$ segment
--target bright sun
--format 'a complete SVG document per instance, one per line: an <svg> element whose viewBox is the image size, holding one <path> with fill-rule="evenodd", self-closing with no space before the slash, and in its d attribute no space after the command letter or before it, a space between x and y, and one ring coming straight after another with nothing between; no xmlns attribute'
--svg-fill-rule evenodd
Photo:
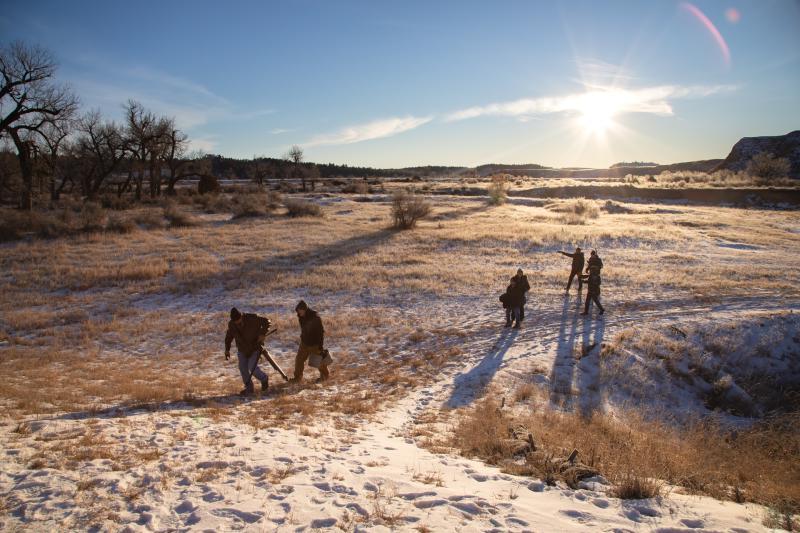
<svg viewBox="0 0 800 533"><path fill-rule="evenodd" d="M615 125L614 118L620 108L617 96L611 93L605 92L585 93L576 106L579 113L579 122L583 130L594 135L602 136Z"/></svg>
<svg viewBox="0 0 800 533"><path fill-rule="evenodd" d="M611 128L614 123L613 119L614 111L609 109L597 108L587 109L582 110L580 120L584 129L591 133L599 135L605 134L608 129Z"/></svg>

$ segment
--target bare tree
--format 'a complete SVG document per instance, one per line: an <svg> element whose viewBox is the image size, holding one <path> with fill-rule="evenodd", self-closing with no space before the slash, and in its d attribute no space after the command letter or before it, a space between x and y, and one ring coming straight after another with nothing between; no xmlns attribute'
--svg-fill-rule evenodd
<svg viewBox="0 0 800 533"><path fill-rule="evenodd" d="M295 180L299 177L302 181L302 191L306 192L306 177L302 170L300 165L302 164L304 154L302 148L294 144L285 156L285 159L293 164L293 169L292 176Z"/></svg>
<svg viewBox="0 0 800 533"><path fill-rule="evenodd" d="M176 128L174 119L169 118L165 122L165 128L163 141L163 150L162 157L169 171L167 190L167 195L174 195L177 182L190 175L199 173L195 163L203 158L204 154L198 151L189 156L186 155L189 147L188 136L183 132Z"/></svg>
<svg viewBox="0 0 800 533"><path fill-rule="evenodd" d="M152 173L155 166L153 162L158 156L159 135L158 118L151 112L147 110L138 102L130 99L124 106L126 118L126 135L127 147L132 157L126 189L132 178L135 179L135 200L141 200L144 176L149 164L150 179L153 179Z"/></svg>
<svg viewBox="0 0 800 533"><path fill-rule="evenodd" d="M78 100L68 87L56 84L53 79L56 71L56 62L48 51L40 47L28 46L20 42L15 42L0 51L0 73L2 80L0 87L0 136L10 136L16 149L21 173L22 185L19 208L30 210L32 206L34 167L38 140L46 135L45 125L56 121L69 119L77 110Z"/></svg>
<svg viewBox="0 0 800 533"><path fill-rule="evenodd" d="M79 133L75 146L75 155L80 163L81 172L80 181L83 194L90 199L96 198L107 178L119 168L126 155L126 141L122 129L113 122L107 122L102 119L99 111L93 111L86 114L78 123L77 129Z"/></svg>
<svg viewBox="0 0 800 533"><path fill-rule="evenodd" d="M263 186L264 182L273 172L273 168L269 161L268 162L264 156L258 156L254 155L253 160L248 167L248 173L251 179L260 186Z"/></svg>
<svg viewBox="0 0 800 533"><path fill-rule="evenodd" d="M69 151L69 145L68 138L74 126L71 120L57 120L46 123L42 130L44 134L39 141L40 147L39 151L40 157L40 178L42 182L47 181L51 200L57 201L67 182L70 179L65 159L65 153Z"/></svg>

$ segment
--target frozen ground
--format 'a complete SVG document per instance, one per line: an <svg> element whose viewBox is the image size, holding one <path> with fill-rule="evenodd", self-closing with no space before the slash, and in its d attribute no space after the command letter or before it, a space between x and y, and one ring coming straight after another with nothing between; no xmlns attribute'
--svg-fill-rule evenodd
<svg viewBox="0 0 800 533"><path fill-rule="evenodd" d="M602 216L594 226L564 228L543 208L521 204L486 213L484 204L454 202L423 228L399 236L375 227L386 207L336 200L326 218L302 234L288 222L276 221L254 238L257 222L189 229L179 233L134 234L122 262L155 263L156 274L133 272L146 280L139 285L120 275L118 240L58 245L59 262L90 256L113 273L98 268L99 288L74 286L72 271L60 264L52 278L9 269L0 280L9 289L28 283L15 297L35 293L3 353L38 354L73 341L87 355L87 379L97 379L98 400L89 408L40 403L24 414L25 397L4 398L0 430L0 529L146 531L462 530L467 531L763 531L764 508L669 491L659 500L625 501L608 496L609 484L599 476L574 489L507 474L482 463L420 445L415 428L435 418L453 423L452 410L470 405L486 393L502 395L530 382L544 392L550 407L571 411L612 413L630 404L676 415L707 410L708 394L715 386L741 400L754 373L796 375L798 364L797 275L790 272L797 221L793 214L770 222L768 214L729 213L721 230L714 211L669 206L643 215ZM234 365L219 367L224 316L231 301L274 318L281 329L269 344L286 369L297 341L291 307L299 297L311 297L329 321L331 350L340 355L331 384L284 390L245 402L229 394L238 389ZM578 317L582 303L575 288L568 296L559 290L567 265L554 253L584 239L606 245L605 318ZM195 373L208 380L197 398L156 401L137 409L106 394L124 386L107 367L132 367L144 360L157 371L137 376L137 381L160 380L177 391ZM522 331L505 329L496 296L518 264L536 274ZM663 352L644 344L618 339L631 329L668 338L676 349ZM720 415L741 424L765 406L753 397ZM505 230L525 215L521 226L554 225L545 236ZM758 236L733 225L743 216L762 217ZM629 267L644 255L663 261L652 274ZM685 380L681 361L706 370L703 380ZM711 272L721 284L707 291L692 275ZM369 376L389 366L408 380ZM377 411L342 408L347 401L377 404ZM638 216L624 231L612 229L619 220ZM298 406L287 418L275 418L289 403ZM278 251L251 246L270 238ZM2 301L6 313L19 307L9 296ZM37 330L36 321L58 321L58 325ZM58 395L67 395L70 383L57 382ZM10 250L31 256L38 248ZM714 339L737 344L714 348ZM736 411L743 405L753 406L753 413ZM603 345L616 347L602 358Z"/></svg>
<svg viewBox="0 0 800 533"><path fill-rule="evenodd" d="M212 530L400 529L485 531L490 530L574 531L761 531L763 508L673 493L657 501L623 501L605 495L609 486L601 477L585 482L579 490L544 485L541 481L504 474L479 462L451 455L437 455L417 446L411 435L417 419L434 408L463 406L482 394L486 387L512 390L517 384L531 380L551 389L556 406L578 401L584 409L608 407L595 387L599 343L644 317L650 327L680 323L683 328L711 312L719 320L754 318L786 307L750 298L721 305L676 309L666 307L646 313L616 315L611 305L604 320L584 320L576 315L576 292L560 305L544 303L529 306L527 326L519 332L502 329L496 309L479 306L478 302L462 302L453 308L453 316L466 317L464 327L476 333L462 343L463 355L445 365L436 379L371 417L356 420L352 426L336 430L324 415L317 421L310 419L300 428L266 428L261 430L197 414L187 404L154 412L121 409L92 414L33 417L25 434L11 432L11 424L2 429L4 467L0 476L0 491L9 514L0 520L5 528L21 527L44 531L85 526L88 512L102 529L135 531ZM156 460L115 472L113 456L86 461L79 470L28 469L26 455L32 455L38 444L84 437L103 443L122 457L148 449L159 450ZM579 361L572 357L577 346L598 344ZM552 376L532 374L531 368L544 365L552 369ZM294 400L302 403L311 389L298 390ZM249 401L268 411L270 399ZM576 395L565 393L574 386L582 391Z"/></svg>

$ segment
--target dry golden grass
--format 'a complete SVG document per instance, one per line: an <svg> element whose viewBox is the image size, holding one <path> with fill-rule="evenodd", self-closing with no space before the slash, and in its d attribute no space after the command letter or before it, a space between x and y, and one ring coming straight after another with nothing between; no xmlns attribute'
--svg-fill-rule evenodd
<svg viewBox="0 0 800 533"><path fill-rule="evenodd" d="M114 405L147 405L212 397L236 390L237 375L232 366L221 367L221 344L228 305L249 301L258 310L259 294L281 305L285 312L268 312L280 330L270 341L286 354L283 364L290 367L298 328L291 310L299 291L314 301L319 299L331 346L345 346L337 355L336 380L361 388L364 367L380 391L413 388L424 375L458 357L457 349L437 342L438 338L467 334L457 328L440 331L436 316L407 316L394 302L363 310L360 294L412 296L422 294L442 299L487 293L487 286L503 287L510 272L520 265L531 274L532 293L543 299L556 297L569 265L554 251L579 245L598 248L604 260L604 298L614 297L618 286L628 295L657 288L660 296L686 302L721 299L746 293L798 295L798 281L789 251L797 245L796 233L786 230L800 224L797 212L678 206L637 206L620 214L606 213L580 227L562 224L559 213L537 205L487 206L483 199L434 199L433 214L412 232L388 231L390 203L343 201L323 208L327 217L295 220L282 217L229 223L201 220L199 227L139 231L128 235L94 234L47 241L24 242L5 249L0 259L0 338L8 343L0 349L0 395L6 408L23 413L102 409ZM380 402L369 399L359 406L342 397L341 410L374 412ZM627 312L646 308L647 302L617 298L616 305ZM757 254L718 246L716 241L758 246ZM394 358L398 347L416 344L413 357ZM227 302L218 300L219 290L225 291ZM382 364L368 365L373 357Z"/></svg>
<svg viewBox="0 0 800 533"><path fill-rule="evenodd" d="M548 408L538 408L527 415L515 416L504 410L489 396L465 413L454 429L450 443L465 455L479 457L493 464L504 465L511 473L534 475L546 479L560 479L548 463L555 457L565 457L573 449L579 450L579 460L598 470L614 484L619 496L656 495L660 492L659 479L690 492L738 501L750 501L773 507L780 506L798 509L800 498L800 418L796 414L758 424L749 429L732 433L710 422L699 423L683 428L677 428L631 411L617 417L599 414L586 418L574 413L559 412ZM510 461L512 448L508 445L509 427L522 422L532 433L539 451L528 455L527 465L522 467Z"/></svg>
<svg viewBox="0 0 800 533"><path fill-rule="evenodd" d="M800 293L794 260L800 216L796 212L618 203L581 225L564 224L563 213L544 207L544 202L511 202L489 208L484 199L434 198L432 215L408 232L389 231L390 202L335 201L322 206L325 217L292 219L280 216L229 222L220 217L193 212L198 226L136 231L126 234L84 234L62 239L21 242L4 247L0 260L0 404L13 417L63 412L89 416L125 407L165 409L188 404L191 413L217 421L241 421L256 429L328 420L333 428L350 429L414 387L434 380L443 366L463 355L457 345L476 331L466 330L459 317L445 316L451 301L479 297L493 300L519 265L528 272L533 294L544 302L560 298L569 265L556 251L575 247L598 248L604 260L604 296L621 309L635 312L658 304L645 295L681 304L718 301L750 294L795 299ZM657 477L698 492L726 497L736 490L744 499L776 503L779 496L797 500L796 438L773 425L755 429L728 443L716 428L693 428L685 433L639 421L631 430L602 417L590 420L543 411L528 420L537 442L559 454L571 447L620 485L632 469L644 478ZM332 370L336 393L328 386L304 385L303 402L297 401L296 391L272 377L269 395L244 405L227 398L241 386L235 365L222 360L222 340L230 305L267 314L279 328L268 344L289 372L299 333L292 307L301 296L320 308L336 363ZM31 466L69 468L105 455L113 459L117 450L100 436L78 437L62 442L41 442L44 454L30 458ZM468 453L501 461L507 451L496 441L508 428L486 416L459 447ZM117 469L162 459L144 445L140 454L129 453L130 462L114 461ZM418 436L434 450L445 451L447 445L420 425ZM374 513L392 521L391 501L381 498ZM512 398L520 404L536 399L534 389L516 391ZM410 314L408 301L441 305ZM543 459L534 468L543 475L550 475ZM219 474L210 469L197 474L209 480ZM773 454L748 454L748 445ZM749 250L730 248L729 244L756 247ZM25 426L20 425L19 438L27 437Z"/></svg>

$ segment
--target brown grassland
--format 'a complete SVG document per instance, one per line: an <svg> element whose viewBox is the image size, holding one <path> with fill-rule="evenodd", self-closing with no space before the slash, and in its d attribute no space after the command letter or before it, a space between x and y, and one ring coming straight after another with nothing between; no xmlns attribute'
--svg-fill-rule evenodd
<svg viewBox="0 0 800 533"><path fill-rule="evenodd" d="M249 424L255 429L276 425L297 425L310 416L329 416L339 428L354 424L415 387L435 379L439 369L458 360L460 341L487 325L465 324L449 311L456 306L492 309L509 276L520 266L527 270L536 301L554 300L562 294L568 263L554 252L580 246L599 249L606 264L604 298L611 309L634 316L639 311L751 297L798 300L800 279L795 264L800 216L797 211L602 202L583 200L541 201L511 198L503 205L489 206L484 198L432 197L433 213L412 231L390 230L390 202L321 195L316 198L324 216L287 217L280 207L263 216L229 219L188 206L186 224L120 233L84 233L57 239L32 239L1 245L0 256L0 400L7 425L23 436L27 421L46 416L109 417L125 408L168 409L177 416L196 414ZM678 429L631 413L626 422L537 408L525 420L547 449L577 448L614 482L634 474L639 481L654 477L693 492L775 505L797 506L800 499L798 424L759 424L730 443L726 432L710 425ZM298 332L292 309L301 297L320 310L326 325L328 347L335 351L334 388L308 387L297 402L297 390L273 379L268 408L230 401L240 386L237 369L221 357L228 310L233 305L270 316L279 330L267 343L289 374ZM512 422L487 398L458 417L447 410L435 419L450 426L457 438L427 443L502 463L492 446ZM112 442L89 431L70 440L41 444L37 462L69 469L82 460L113 455ZM503 394L520 402L535 400L542 391L532 387ZM157 453L148 446L130 460L147 462ZM530 474L546 475L534 464Z"/></svg>

